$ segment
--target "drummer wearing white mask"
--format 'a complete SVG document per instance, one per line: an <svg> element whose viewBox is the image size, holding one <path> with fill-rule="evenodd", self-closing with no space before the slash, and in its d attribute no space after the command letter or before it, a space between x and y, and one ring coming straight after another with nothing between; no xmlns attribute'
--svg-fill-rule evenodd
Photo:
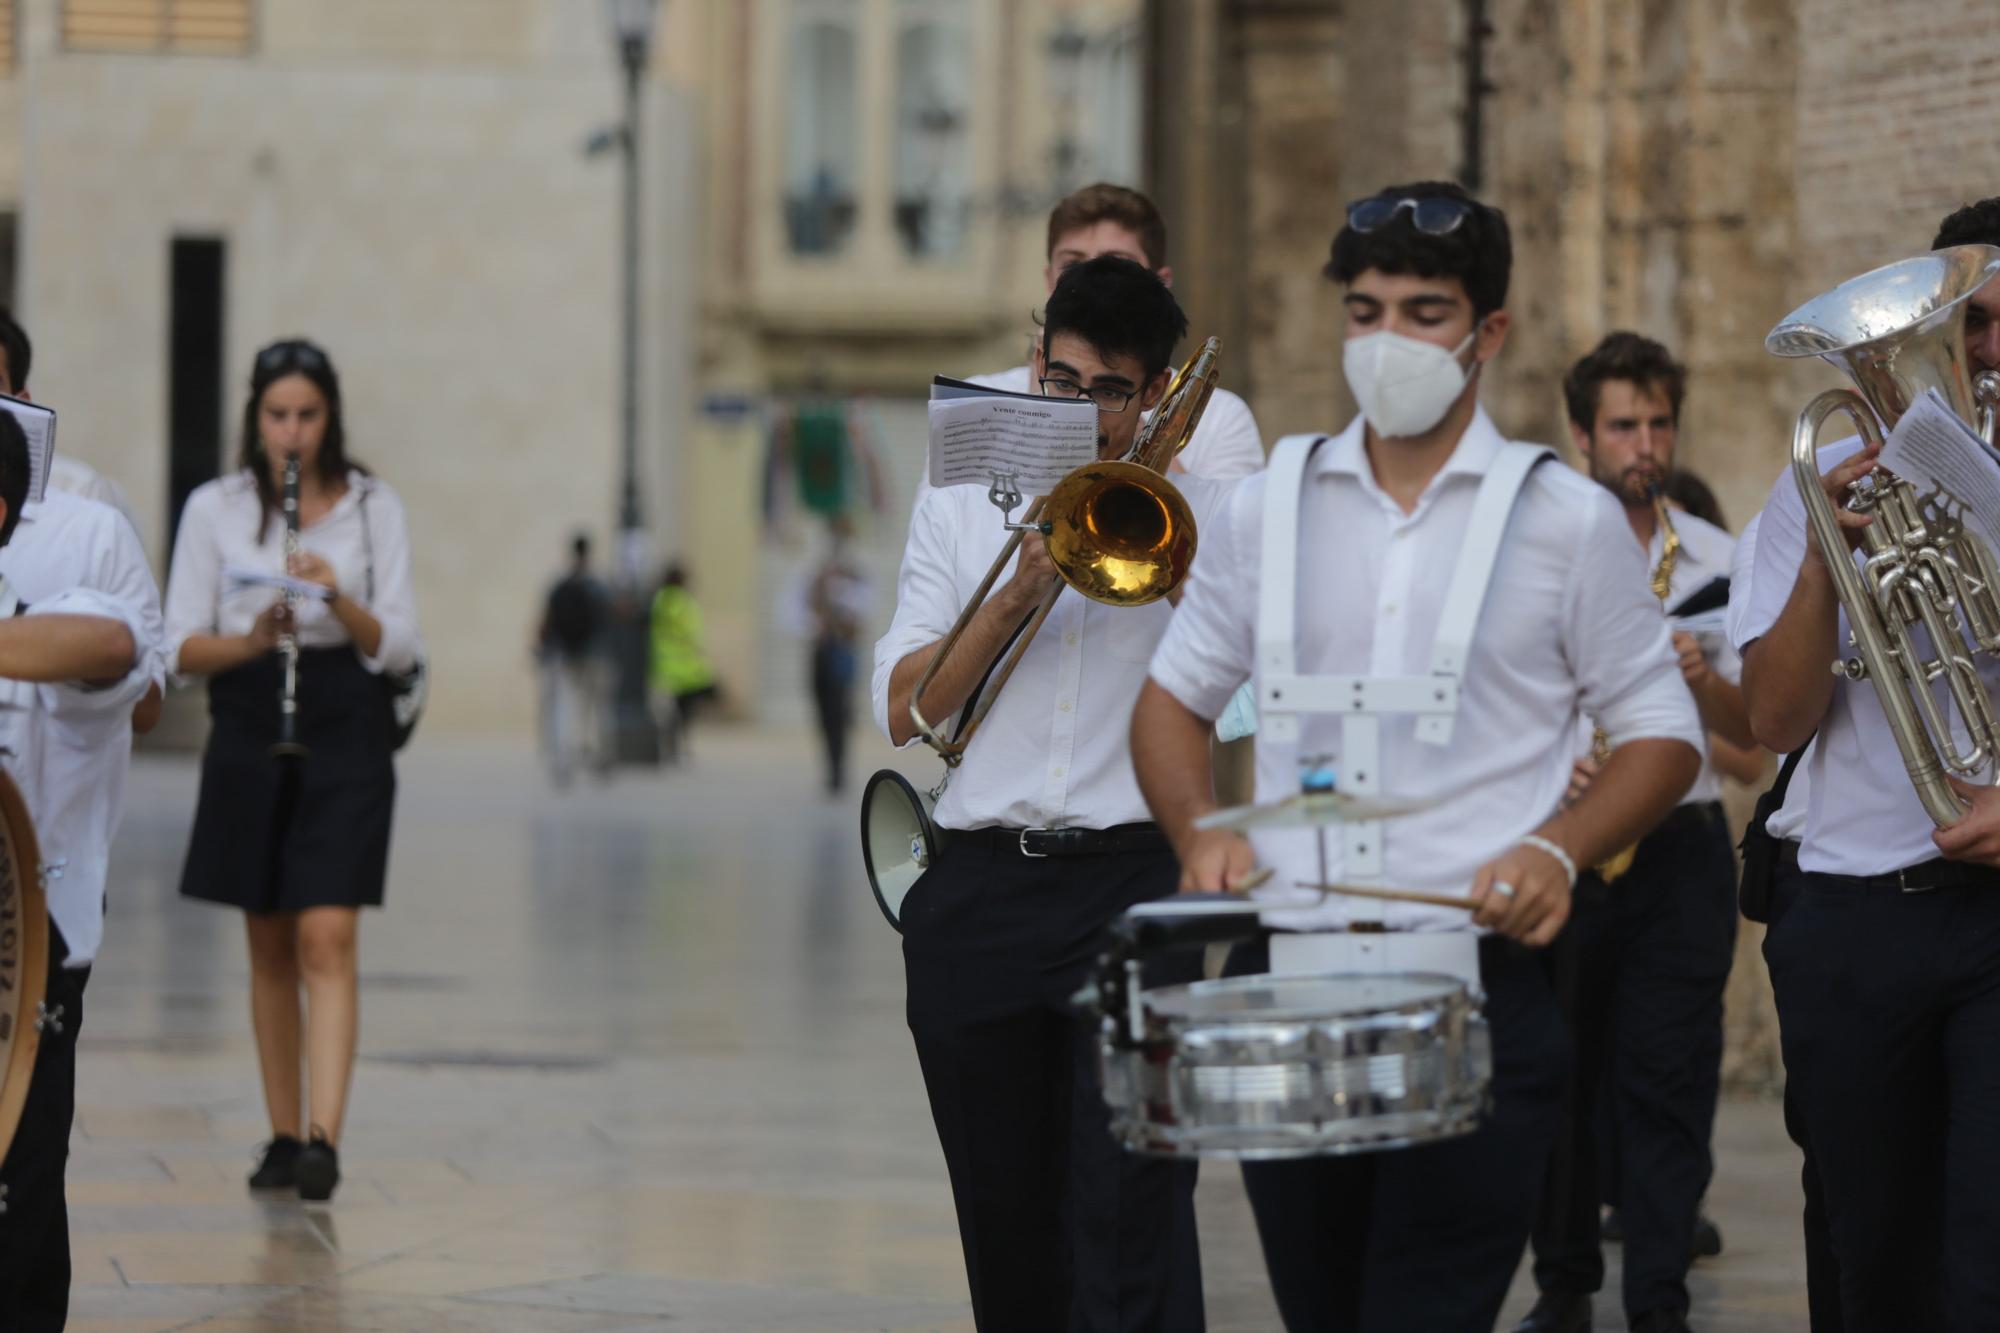
<svg viewBox="0 0 2000 1333"><path fill-rule="evenodd" d="M1491 1330L1527 1239L1569 1059L1555 998L1530 946L1547 945L1563 927L1577 870L1635 840L1667 814L1699 772L1702 729L1623 513L1605 490L1562 466L1540 466L1550 451L1505 440L1477 403L1480 376L1506 342L1511 246L1505 217L1452 184L1397 186L1351 206L1324 273L1345 290L1345 375L1362 412L1340 435L1283 441L1268 473L1241 483L1203 534L1202 559L1155 658L1133 719L1133 760L1150 807L1180 856L1184 891L1238 888L1258 866L1270 868L1271 971L1451 972L1481 991L1494 1046L1493 1108L1478 1132L1403 1151L1245 1166L1245 1175L1278 1302L1289 1330ZM1338 791L1413 812L1373 822L1242 835L1193 825L1215 807L1208 728L1244 681L1253 680L1262 721L1257 748L1257 798L1276 801L1331 778ZM1597 716L1618 745L1588 793L1563 809L1579 712ZM1471 910L1300 891L1326 881L1466 898Z"/></svg>

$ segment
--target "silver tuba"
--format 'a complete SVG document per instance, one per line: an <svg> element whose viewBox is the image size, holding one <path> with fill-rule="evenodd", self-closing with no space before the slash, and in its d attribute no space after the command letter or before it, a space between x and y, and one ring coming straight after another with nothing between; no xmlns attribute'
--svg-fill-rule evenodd
<svg viewBox="0 0 2000 1333"><path fill-rule="evenodd" d="M1827 416L1845 413L1867 444L1878 446L1910 407L1931 390L1992 447L2000 374L1969 375L1965 346L1965 301L2000 272L2000 248L1976 245L1950 248L1901 261L1854 278L1800 307L1778 324L1765 339L1766 350L1780 357L1819 356L1846 372L1856 389L1832 389L1813 399L1797 420L1790 462L1810 523L1849 621L1852 654L1835 663L1835 672L1873 685L1919 799L1940 828L1958 822L1964 809L1944 775L1977 779L2000 751L2000 724L1974 661L1975 654L2000 652L2000 574L1992 554L1941 498L1881 469L1853 486L1846 507L1875 518L1862 534L1862 562L1854 561L1820 481L1817 438ZM1949 714L1930 686L1941 677L1949 689Z"/></svg>

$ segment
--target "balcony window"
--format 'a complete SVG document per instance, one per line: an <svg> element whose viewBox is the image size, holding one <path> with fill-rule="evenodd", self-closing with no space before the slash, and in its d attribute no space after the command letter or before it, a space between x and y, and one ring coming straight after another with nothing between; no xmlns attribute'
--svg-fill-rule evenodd
<svg viewBox="0 0 2000 1333"><path fill-rule="evenodd" d="M893 217L905 253L914 259L944 259L958 254L964 241L969 203L972 77L964 0L904 0L900 11L896 49L896 93L894 139Z"/></svg>
<svg viewBox="0 0 2000 1333"><path fill-rule="evenodd" d="M795 0L786 82L788 99L784 202L787 237L793 254L828 257L840 253L850 238L856 222L858 169L857 8L856 0Z"/></svg>

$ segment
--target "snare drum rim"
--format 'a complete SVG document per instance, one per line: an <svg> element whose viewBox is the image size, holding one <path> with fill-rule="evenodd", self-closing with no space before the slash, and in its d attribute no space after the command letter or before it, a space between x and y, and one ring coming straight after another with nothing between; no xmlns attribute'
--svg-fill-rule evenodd
<svg viewBox="0 0 2000 1333"><path fill-rule="evenodd" d="M1137 995L1149 1028L1177 1031L1189 1028L1262 1026L1277 1023L1364 1023L1373 1016L1409 1016L1451 1012L1462 1006L1477 1011L1481 1002L1462 977L1432 972L1399 972L1365 973L1272 974L1266 973L1150 988ZM1179 995L1214 995L1269 985L1274 979L1331 980L1376 980L1393 977L1397 980L1436 983L1440 992L1398 1004L1373 1005L1359 1009L1331 1011L1287 1007L1224 1015L1204 1013L1198 1016L1161 1009L1154 1001Z"/></svg>

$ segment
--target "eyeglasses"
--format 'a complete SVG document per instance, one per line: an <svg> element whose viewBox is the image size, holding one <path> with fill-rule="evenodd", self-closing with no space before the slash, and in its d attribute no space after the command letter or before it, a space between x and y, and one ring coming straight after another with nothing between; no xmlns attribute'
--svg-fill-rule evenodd
<svg viewBox="0 0 2000 1333"><path fill-rule="evenodd" d="M1349 204L1347 211L1348 226L1355 232L1365 234L1386 226L1406 209L1410 212L1412 224L1421 233L1433 236L1449 235L1460 227L1477 206L1468 201L1448 197L1394 198L1375 196Z"/></svg>
<svg viewBox="0 0 2000 1333"><path fill-rule="evenodd" d="M1051 377L1038 380L1044 397L1067 399L1089 399L1102 413L1121 413L1137 394L1137 390L1126 390L1108 386L1085 387L1065 378Z"/></svg>
<svg viewBox="0 0 2000 1333"><path fill-rule="evenodd" d="M255 371L261 375L268 375L290 368L297 369L322 370L327 368L328 361L324 353L312 343L301 339L286 339L270 344L259 352L255 360Z"/></svg>

